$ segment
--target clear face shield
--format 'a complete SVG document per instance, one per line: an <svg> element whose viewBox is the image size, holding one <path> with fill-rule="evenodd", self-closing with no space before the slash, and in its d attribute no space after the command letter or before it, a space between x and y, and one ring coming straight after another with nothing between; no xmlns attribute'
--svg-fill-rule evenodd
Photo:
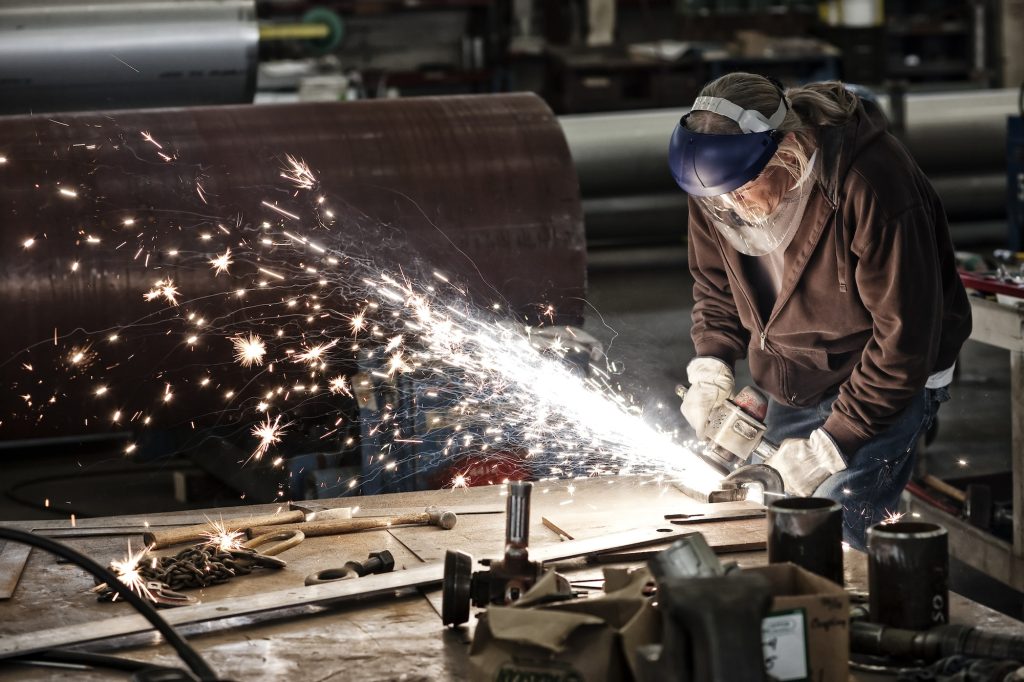
<svg viewBox="0 0 1024 682"><path fill-rule="evenodd" d="M769 119L756 110L747 110L725 99L699 96L690 111L710 111L735 121L740 129L740 134L698 133L687 128L688 113L674 131L669 150L669 163L677 183L694 198L705 218L740 252L756 256L768 254L789 241L798 221L793 219L812 183L807 182L810 171L800 178L794 178L783 168L768 165L786 136L778 130L788 110L782 90L777 111Z"/></svg>
<svg viewBox="0 0 1024 682"><path fill-rule="evenodd" d="M796 212L803 203L810 186L807 176L796 180L781 167L768 167L758 176L738 189L721 195L694 198L705 218L723 235L733 248L747 255L758 256L770 253L789 242L797 226Z"/></svg>

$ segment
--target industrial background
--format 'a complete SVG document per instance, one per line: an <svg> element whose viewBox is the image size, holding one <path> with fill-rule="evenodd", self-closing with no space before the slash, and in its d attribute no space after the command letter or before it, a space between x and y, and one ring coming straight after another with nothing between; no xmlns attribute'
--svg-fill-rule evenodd
<svg viewBox="0 0 1024 682"><path fill-rule="evenodd" d="M505 558L472 585L507 597L508 582L544 571L515 553L514 518L532 525L540 562L593 555L559 546L621 531L653 530L693 503L691 486L667 484L661 444L688 438L675 390L694 354L690 333L693 283L686 259L687 200L665 165L669 135L704 83L732 71L777 77L785 86L840 79L876 99L943 201L974 316L974 331L960 356L949 402L924 440L900 512L947 528L955 621L1013 633L1024 615L1024 4L1019 0L340 0L4 0L0 5L0 304L6 326L0 344L0 523L61 538L105 566L145 529L293 510L311 514L351 502L348 516L445 526L438 516L402 521L427 504L459 509L463 547L429 529L375 531L293 550L302 574L370 556L366 566L418 564L425 577L348 591L364 598L406 589L404 599L322 610L337 594L273 601L287 581L206 589L202 602L263 604L230 612L242 624L199 637L207 616L179 619L225 679L355 679L421 679L478 679L498 647L477 632L471 666L464 636L440 628L469 618L451 612L450 571L473 572L465 553L446 573L444 614L429 569L455 548ZM96 606L90 577L10 539L0 547L0 679L86 679L87 672L16 665L4 659L139 631L126 604ZM615 660L579 679L763 679L739 667L728 677L667 677L668 658L651 657L647 671ZM706 529L712 549L764 564L762 527L748 533ZM124 637L97 650L125 649L148 664L175 665L171 649ZM613 427L575 381L605 395L629 424ZM87 634L90 621L122 615L109 631ZM847 584L865 583L867 573L847 558ZM631 549L650 541L635 538L598 549ZM527 492L508 481L533 481L533 520ZM632 522L623 519L645 500L651 505ZM523 350L516 346L525 327L534 335ZM753 383L741 365L736 386Z"/></svg>

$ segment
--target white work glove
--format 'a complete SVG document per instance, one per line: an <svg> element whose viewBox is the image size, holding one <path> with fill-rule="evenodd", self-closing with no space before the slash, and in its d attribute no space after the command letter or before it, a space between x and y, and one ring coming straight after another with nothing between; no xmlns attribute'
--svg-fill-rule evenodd
<svg viewBox="0 0 1024 682"><path fill-rule="evenodd" d="M704 437L708 419L713 410L726 401L731 395L735 385L733 373L730 367L723 361L713 357L696 357L687 365L687 376L690 385L680 408L682 414L694 429L699 440Z"/></svg>
<svg viewBox="0 0 1024 682"><path fill-rule="evenodd" d="M781 474L786 494L805 497L812 495L819 485L831 475L847 468L846 462L832 438L823 429L815 429L808 439L786 439L779 446L777 452L766 460L765 464L777 470Z"/></svg>

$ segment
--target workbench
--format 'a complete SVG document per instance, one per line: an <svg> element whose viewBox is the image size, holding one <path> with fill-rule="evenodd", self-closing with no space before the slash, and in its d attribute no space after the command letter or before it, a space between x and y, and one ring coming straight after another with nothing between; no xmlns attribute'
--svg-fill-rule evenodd
<svg viewBox="0 0 1024 682"><path fill-rule="evenodd" d="M971 339L982 343L1009 351L1013 512L1013 542L1008 542L993 535L906 493L907 508L921 519L943 525L949 532L950 554L957 559L1018 590L1024 590L1024 310L972 295L970 299L973 321Z"/></svg>
<svg viewBox="0 0 1024 682"><path fill-rule="evenodd" d="M333 606L301 606L187 626L181 630L219 674L238 680L459 680L468 678L467 647L473 628L444 629L440 617L441 589L413 589ZM210 588L188 592L228 614L234 607L258 604L261 596L287 588L301 589L306 574L367 557L370 551L388 549L395 555L397 571L443 560L446 547L471 552L475 558L499 558L503 552L505 499L502 485L338 499L337 505L359 505L359 514L434 505L452 508L482 507L502 512L463 514L452 531L426 526L393 528L343 535L311 538L279 555L289 566L276 572L265 568ZM692 525L672 525L663 520L666 513L692 513L707 510L669 485L630 476L535 483L532 499L530 548L539 553L565 540L542 523L542 516L576 539L607 537L626 530L649 536L661 528L665 545L685 533L699 530L728 559L747 566L766 563L764 518L713 521ZM11 600L0 601L0 649L32 631L41 639L63 628L101 632L106 620L134 613L125 603L99 603L89 591L95 581L82 570L34 549ZM66 533L126 532L132 534L88 535L62 539L104 564L126 553L128 539L136 549L141 542L140 518L78 519L77 530L47 531ZM180 665L172 650L151 632L89 645L90 650L111 652L154 663ZM951 600L953 619L1002 632L1019 632L1020 623L955 595ZM27 668L0 664L0 680L77 680L110 679L110 673ZM558 564L576 585L601 577L602 566L579 559ZM845 556L847 585L864 590L867 582L864 555L852 551ZM216 520L274 511L274 504L247 507L203 510L198 514ZM152 525L193 522L197 514L154 514L146 519ZM744 502L714 505L716 510L755 506ZM164 609L164 616L183 609ZM156 553L175 553L175 547Z"/></svg>

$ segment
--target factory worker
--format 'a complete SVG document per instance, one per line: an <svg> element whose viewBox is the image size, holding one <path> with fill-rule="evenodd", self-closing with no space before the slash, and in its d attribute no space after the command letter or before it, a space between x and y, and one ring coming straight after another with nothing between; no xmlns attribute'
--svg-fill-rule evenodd
<svg viewBox="0 0 1024 682"><path fill-rule="evenodd" d="M899 496L911 474L915 444L946 399L958 351L971 332L970 306L956 269L946 217L935 191L904 146L886 131L885 117L874 103L857 98L838 83L822 83L784 90L778 83L753 74L734 73L709 83L673 132L668 159L677 183L689 194L688 256L695 283L692 335L697 357L686 367L690 387L680 411L702 438L709 413L734 391L733 363L746 357L755 383L770 396L766 438L779 444L778 453L765 462L781 473L788 494L834 498L844 504L844 536L854 547L863 547L866 528L898 509Z"/></svg>

